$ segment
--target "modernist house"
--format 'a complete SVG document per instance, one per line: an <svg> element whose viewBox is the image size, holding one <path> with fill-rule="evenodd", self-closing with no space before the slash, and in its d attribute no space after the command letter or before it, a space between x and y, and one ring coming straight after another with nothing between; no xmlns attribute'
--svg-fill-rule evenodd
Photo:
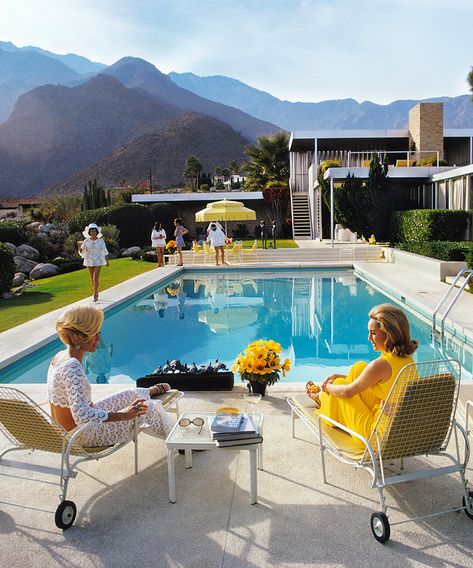
<svg viewBox="0 0 473 568"><path fill-rule="evenodd" d="M324 178L330 180L331 190L344 180L349 173L359 178L368 178L370 161L375 152L388 159L390 188L401 188L408 196L413 208L466 209L473 208L473 129L443 129L443 103L420 103L410 110L408 128L392 130L300 131L292 132L289 143L290 159L290 185L294 238L316 239L322 237L322 202L321 191L317 181L318 166L328 160L337 160L341 167L332 167L326 170ZM421 165L430 161L432 165ZM331 224L333 235L333 218Z"/></svg>

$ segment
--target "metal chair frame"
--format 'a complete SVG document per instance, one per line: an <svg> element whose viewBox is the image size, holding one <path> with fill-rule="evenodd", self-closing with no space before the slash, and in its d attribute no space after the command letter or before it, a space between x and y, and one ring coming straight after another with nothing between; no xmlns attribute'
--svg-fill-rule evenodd
<svg viewBox="0 0 473 568"><path fill-rule="evenodd" d="M68 529L74 522L77 510L74 503L66 500L69 480L77 476L76 468L80 463L92 460L98 460L114 453L134 441L134 454L135 474L138 474L138 421L134 419L133 436L128 440L108 446L98 447L84 447L78 442L79 436L94 425L92 421L71 431L67 431L42 408L20 390L12 387L0 386L0 430L13 445L0 452L0 461L8 452L22 450L37 450L61 454L59 505L55 517L56 525L64 530ZM178 402L185 393L173 390L160 396L165 409L179 414ZM28 417L32 421L27 424Z"/></svg>
<svg viewBox="0 0 473 568"><path fill-rule="evenodd" d="M382 411L368 439L330 418L321 414L310 419L294 399L287 399L292 411L292 436L295 437L295 418L299 417L316 436L320 446L323 480L327 482L325 455L326 449L340 461L368 471L372 478L372 487L378 490L381 512L373 513L371 520L371 527L374 537L380 542L386 542L390 536L390 526L456 511L464 510L469 518L473 520L473 492L469 490L465 472L470 454L470 447L466 430L455 418L457 408L461 369L458 361L447 359L439 361L431 361L406 365L399 373L383 406ZM458 473L461 480L463 499L463 506L390 523L387 516L387 507L384 494L385 487L405 482ZM422 470L398 475L389 475L385 468L386 461L399 460L404 470L404 459L422 455L437 456L449 459L453 465L438 467L430 465ZM360 441L365 448L356 455L351 455L335 444L330 435L333 427ZM455 442L453 455L445 451L453 432ZM464 443L463 456L458 442L461 435ZM409 433L416 434L409 438Z"/></svg>

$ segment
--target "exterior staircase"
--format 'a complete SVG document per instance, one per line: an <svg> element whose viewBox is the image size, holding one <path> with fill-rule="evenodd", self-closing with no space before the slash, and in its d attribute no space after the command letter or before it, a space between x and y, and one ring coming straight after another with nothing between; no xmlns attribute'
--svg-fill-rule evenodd
<svg viewBox="0 0 473 568"><path fill-rule="evenodd" d="M308 195L307 193L297 192L292 192L292 210L293 232L293 238L297 240L302 239L311 239L312 237L310 217L310 205Z"/></svg>

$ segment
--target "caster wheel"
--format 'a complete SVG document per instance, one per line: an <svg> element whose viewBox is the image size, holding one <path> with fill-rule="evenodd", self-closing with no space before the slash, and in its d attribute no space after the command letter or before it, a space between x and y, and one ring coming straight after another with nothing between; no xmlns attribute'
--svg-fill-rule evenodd
<svg viewBox="0 0 473 568"><path fill-rule="evenodd" d="M74 502L65 500L66 501L61 502L56 511L55 516L55 523L57 527L63 530L66 530L72 526L76 517L77 508Z"/></svg>
<svg viewBox="0 0 473 568"><path fill-rule="evenodd" d="M469 498L470 510L469 510L465 508L465 513L468 517L469 518L473 520L473 491L469 491L468 496ZM462 502L463 507L466 507L466 503L465 498L463 495Z"/></svg>
<svg viewBox="0 0 473 568"><path fill-rule="evenodd" d="M371 528L373 535L378 542L383 543L389 540L390 536L390 525L387 517L383 512L379 512L371 514Z"/></svg>

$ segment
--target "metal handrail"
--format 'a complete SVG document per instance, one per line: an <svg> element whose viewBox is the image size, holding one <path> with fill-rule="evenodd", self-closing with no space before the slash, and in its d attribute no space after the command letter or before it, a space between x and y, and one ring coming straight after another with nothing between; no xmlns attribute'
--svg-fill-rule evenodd
<svg viewBox="0 0 473 568"><path fill-rule="evenodd" d="M453 307L462 291L463 291L473 277L473 268L463 268L457 275L436 306L433 314L432 327L432 336L436 331L436 317L440 309L447 300L459 280L462 276L467 275L463 283L450 302L441 319L441 335L443 338L444 332L445 319Z"/></svg>

